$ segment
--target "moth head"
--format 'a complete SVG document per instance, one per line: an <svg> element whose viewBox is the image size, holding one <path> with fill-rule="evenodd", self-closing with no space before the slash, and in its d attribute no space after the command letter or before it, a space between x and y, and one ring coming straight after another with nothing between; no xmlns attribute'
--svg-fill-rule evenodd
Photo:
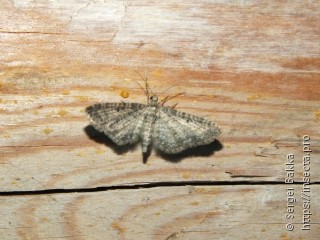
<svg viewBox="0 0 320 240"><path fill-rule="evenodd" d="M157 105L158 101L158 97L154 95L153 94L150 98L150 105L155 106Z"/></svg>

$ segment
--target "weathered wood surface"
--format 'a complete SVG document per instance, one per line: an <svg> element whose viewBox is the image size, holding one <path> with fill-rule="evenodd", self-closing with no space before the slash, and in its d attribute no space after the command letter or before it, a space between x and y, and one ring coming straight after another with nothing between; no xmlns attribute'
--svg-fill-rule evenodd
<svg viewBox="0 0 320 240"><path fill-rule="evenodd" d="M58 189L77 189L167 182L172 184L185 181L189 184L197 181L228 182L285 181L287 154L294 154L294 181L303 181L303 136L310 136L310 180L319 183L320 117L320 28L320 1L314 1L241 1L234 3L219 1L107 1L0 1L0 192ZM151 154L147 163L143 165L140 147L117 150L112 143L86 127L89 122L84 112L85 107L97 102L126 101L146 103L145 95L133 80L140 80L135 71L148 75L152 89L158 93L175 86L162 95L186 93L172 100L168 105L178 104L176 109L206 117L219 124L223 132L218 143L172 158ZM192 239L196 232L185 233L182 226L162 231L148 228L148 218L132 217L130 222L145 220L143 225L122 226L118 229L112 227L128 209L150 194L170 196L174 197L186 189L163 187L159 189L115 191L103 193L24 196L3 196L0 203L11 215L0 221L2 231L7 235L11 231L10 222L19 228L11 238L33 239L51 236L47 227L60 229L61 238L85 239L87 235L95 239L89 231L130 239L127 235L135 228L137 239L142 239L143 232L161 232L153 239L164 239L172 234L171 238ZM206 216L208 198L199 194L199 219L214 218L214 222L206 222L195 230L205 239L220 238L230 230L230 240L244 225L249 237L275 231L282 239L292 239L283 227L286 198L285 186L270 185L249 187L255 190L244 197L233 193L243 188L235 185L231 193L222 194L223 199L229 198L238 204L238 224L235 230L223 229L224 220L219 217L229 219L231 212L221 212L218 218L213 214ZM55 225L53 221L64 222L53 213L78 207L73 202L86 198L85 203L96 202L98 206L77 215L77 224L70 221ZM266 212L265 205L258 206L255 192L261 187L264 197L270 198L269 211L262 219L271 224L258 230L249 223L262 221L259 215L244 215L248 208L241 205L252 203L258 212ZM40 214L43 219L52 218L43 229L30 231L28 211L31 201L35 209L38 201L50 206ZM168 207L171 222L180 221L174 213L176 206L188 205L179 196L175 206ZM109 218L103 215L102 223L94 213L99 208L117 211ZM313 223L319 222L319 206L313 198ZM87 224L86 233L71 228ZM312 196L319 196L319 186L314 184ZM306 232L295 231L296 236L303 237ZM311 234L317 233L318 225L314 224ZM54 198L62 198L63 204L59 205ZM204 234L211 227L216 230ZM246 216L251 216L253 220L248 222ZM90 214L97 219L87 219ZM165 218L158 223L165 225Z"/></svg>
<svg viewBox="0 0 320 240"><path fill-rule="evenodd" d="M262 5L250 3L237 5L217 3L211 1L146 5L142 2L73 2L69 4L54 2L33 3L26 1L2 2L1 15L1 164L1 189L5 191L89 187L146 182L196 180L232 181L242 179L283 180L287 153L296 154L296 179L301 178L302 137L307 134L311 137L312 155L312 180L319 180L319 110L319 31L318 24L320 10L319 1L312 4L281 2ZM210 156L185 158L177 165L152 154L147 165L143 165L140 148L117 155L110 147L90 139L83 129L89 124L83 108L93 103L107 101L124 101L145 102L144 92L130 79L140 79L134 70L144 73L144 68L148 73L151 86L158 92L175 85L167 94L185 92L185 96L174 99L178 104L177 109L207 117L220 125L223 131L220 141L224 147ZM120 91L126 91L131 95L126 100L119 95Z"/></svg>
<svg viewBox="0 0 320 240"><path fill-rule="evenodd" d="M144 239L148 240L159 239L286 239L317 239L320 233L319 225L312 224L312 231L301 230L302 205L298 204L295 209L294 231L290 232L285 229L287 222L284 217L286 210L283 193L285 188L282 184L275 186L228 186L196 187L186 186L182 187L164 188L125 190L117 190L107 192L60 194L36 196L0 197L0 205L3 213L0 225L0 233L8 239L78 239L82 240L95 239ZM312 218L319 219L320 213L320 185L311 188L314 194L313 199Z"/></svg>

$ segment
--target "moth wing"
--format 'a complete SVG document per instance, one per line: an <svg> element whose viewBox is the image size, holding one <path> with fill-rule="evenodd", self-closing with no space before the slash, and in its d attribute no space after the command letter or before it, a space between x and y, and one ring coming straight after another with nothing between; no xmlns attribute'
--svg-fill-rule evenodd
<svg viewBox="0 0 320 240"><path fill-rule="evenodd" d="M221 132L218 126L214 123L210 121L203 118L169 108L165 107L160 107L157 112L157 116L156 120L154 124L153 133L153 137L152 141L155 148L165 153L172 154L178 153L190 148L211 143L219 136Z"/></svg>
<svg viewBox="0 0 320 240"><path fill-rule="evenodd" d="M134 103L103 103L87 107L86 112L90 117L92 122L91 124L95 129L104 133L113 141L118 145L122 145L131 144L138 142L141 136L141 128L143 127L144 115L145 110L147 106L142 104Z"/></svg>

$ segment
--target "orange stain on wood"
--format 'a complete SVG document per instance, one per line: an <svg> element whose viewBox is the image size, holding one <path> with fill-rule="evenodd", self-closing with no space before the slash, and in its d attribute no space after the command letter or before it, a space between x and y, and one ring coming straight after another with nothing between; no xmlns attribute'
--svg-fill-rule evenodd
<svg viewBox="0 0 320 240"><path fill-rule="evenodd" d="M65 95L69 95L70 93L71 92L67 90L63 90L62 94Z"/></svg>
<svg viewBox="0 0 320 240"><path fill-rule="evenodd" d="M182 176L184 179L189 179L191 177L191 173L189 172L184 172Z"/></svg>
<svg viewBox="0 0 320 240"><path fill-rule="evenodd" d="M191 202L191 205L194 206L198 206L199 204L199 202L198 202L194 201L196 202Z"/></svg>
<svg viewBox="0 0 320 240"><path fill-rule="evenodd" d="M44 217L40 219L41 221L41 222L45 223L46 222L50 222L50 220L46 217Z"/></svg>
<svg viewBox="0 0 320 240"><path fill-rule="evenodd" d="M76 99L81 102L84 103L84 102L88 102L89 98L88 96L75 96Z"/></svg>
<svg viewBox="0 0 320 240"><path fill-rule="evenodd" d="M249 95L247 98L248 101L259 99L261 99L262 98L260 94L252 94L254 95Z"/></svg>
<svg viewBox="0 0 320 240"><path fill-rule="evenodd" d="M7 133L6 133L2 136L5 138L11 138L11 136Z"/></svg>
<svg viewBox="0 0 320 240"><path fill-rule="evenodd" d="M291 239L288 235L284 234L283 233L280 237L281 240L287 240Z"/></svg>
<svg viewBox="0 0 320 240"><path fill-rule="evenodd" d="M105 150L103 149L99 149L101 148L95 150L95 152L96 154L101 155L105 153Z"/></svg>
<svg viewBox="0 0 320 240"><path fill-rule="evenodd" d="M119 226L121 225L116 222L114 222L110 225L120 233L124 233L126 229L126 228Z"/></svg>
<svg viewBox="0 0 320 240"><path fill-rule="evenodd" d="M58 113L58 114L62 117L68 114L69 112L64 109L60 109Z"/></svg>
<svg viewBox="0 0 320 240"><path fill-rule="evenodd" d="M157 77L162 77L164 73L163 70L164 69L158 69L152 72L153 77L154 76Z"/></svg>
<svg viewBox="0 0 320 240"><path fill-rule="evenodd" d="M77 156L82 157L86 157L87 155L88 154L84 151L81 151L77 153Z"/></svg>
<svg viewBox="0 0 320 240"><path fill-rule="evenodd" d="M46 135L49 135L52 131L53 133L53 129L50 128L46 128L43 130Z"/></svg>
<svg viewBox="0 0 320 240"><path fill-rule="evenodd" d="M128 92L124 90L120 92L120 96L123 98L128 98L129 96L129 92Z"/></svg>

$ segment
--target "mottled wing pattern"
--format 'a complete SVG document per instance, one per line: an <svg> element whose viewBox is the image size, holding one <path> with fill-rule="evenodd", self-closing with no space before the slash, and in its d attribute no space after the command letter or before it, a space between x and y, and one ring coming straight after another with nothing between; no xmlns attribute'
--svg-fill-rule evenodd
<svg viewBox="0 0 320 240"><path fill-rule="evenodd" d="M141 133L141 128L143 127L144 115L147 105L135 103L103 103L101 104L97 104L86 108L86 111L89 115L92 121L92 124L95 129L104 133L112 140L119 145L133 144L139 141Z"/></svg>
<svg viewBox="0 0 320 240"><path fill-rule="evenodd" d="M213 142L216 138L221 133L219 127L212 122L207 120L206 119L165 107L158 108L156 121L154 124L152 139L154 147L165 153L172 154L178 153L189 148L195 147L201 145L205 145Z"/></svg>

